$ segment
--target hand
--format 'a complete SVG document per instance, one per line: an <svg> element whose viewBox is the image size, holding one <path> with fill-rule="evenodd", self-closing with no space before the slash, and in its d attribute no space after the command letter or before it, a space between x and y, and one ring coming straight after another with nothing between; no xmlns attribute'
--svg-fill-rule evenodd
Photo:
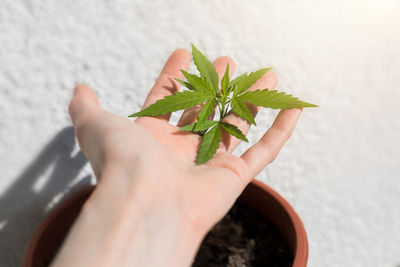
<svg viewBox="0 0 400 267"><path fill-rule="evenodd" d="M55 262L54 265L107 266L189 266L202 239L212 226L224 216L245 187L264 167L274 159L285 142L291 134L301 111L300 109L282 110L277 117L272 126L259 141L239 157L230 154L241 141L223 132L221 145L214 157L204 165L196 165L196 156L201 137L195 133L179 131L179 127L195 122L199 107L185 110L177 126L169 124L170 114L154 117L142 117L132 121L101 109L96 95L88 86L78 85L75 89L69 110L80 146L92 166L98 180L98 187L85 205L83 211L75 224ZM188 69L190 62L190 55L186 50L178 49L171 54L154 86L148 95L143 106L144 109L159 99L178 90L179 85L173 78L183 79L180 69ZM278 82L274 72L267 72L250 90L274 88ZM220 57L213 63L221 79L228 62L232 74L235 64L229 57ZM242 132L247 133L249 124L231 112L224 120L237 126ZM248 105L253 113L257 114L257 107Z"/></svg>

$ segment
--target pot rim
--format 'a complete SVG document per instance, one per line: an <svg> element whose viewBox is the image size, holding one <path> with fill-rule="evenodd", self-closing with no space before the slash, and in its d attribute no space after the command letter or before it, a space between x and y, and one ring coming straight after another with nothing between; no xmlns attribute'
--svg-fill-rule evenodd
<svg viewBox="0 0 400 267"><path fill-rule="evenodd" d="M308 240L306 232L304 225L302 221L297 213L287 200L286 200L277 192L269 186L259 180L253 179L250 183L266 192L276 201L280 204L287 214L291 221L293 225L294 230L296 239L296 247L294 251L294 259L292 267L299 267L307 265L309 249L308 244Z"/></svg>
<svg viewBox="0 0 400 267"><path fill-rule="evenodd" d="M22 267L30 267L34 266L34 262L36 253L38 246L46 232L46 229L56 221L58 217L66 211L68 207L73 206L75 202L79 202L83 198L88 198L96 187L95 185L90 185L75 193L70 197L58 205L40 224L32 236L28 244L28 246L25 252L23 259Z"/></svg>
<svg viewBox="0 0 400 267"><path fill-rule="evenodd" d="M283 209L287 214L293 226L296 240L296 245L294 251L294 259L292 267L305 267L308 259L308 242L306 232L303 224L299 216L288 202L278 193L273 189L259 180L254 179L249 183L257 187L271 196ZM96 186L88 186L76 193L60 204L44 219L31 238L26 249L23 260L22 267L30 267L34 266L33 264L38 246L41 241L49 226L53 224L54 221L72 205L84 198L84 199L88 198Z"/></svg>

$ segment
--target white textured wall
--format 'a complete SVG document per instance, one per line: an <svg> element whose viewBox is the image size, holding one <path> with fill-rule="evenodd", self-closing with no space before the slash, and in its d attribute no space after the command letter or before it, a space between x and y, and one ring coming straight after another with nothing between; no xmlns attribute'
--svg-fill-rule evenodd
<svg viewBox="0 0 400 267"><path fill-rule="evenodd" d="M305 111L292 138L275 161L257 177L272 186L291 202L305 223L310 243L309 267L330 266L383 266L394 267L400 265L400 107L400 4L397 0L353 1L193 1L140 1L0 0L0 209L0 266L18 266L29 237L50 208L69 193L90 182L92 172L76 146L67 112L67 105L75 82L84 81L93 86L98 93L105 108L125 116L139 108L169 53L176 47L189 47L192 41L211 58L227 54L237 61L237 71L241 72L272 65L280 77L279 88L317 104L320 108ZM251 131L250 138L253 144L271 124L275 111L264 110L257 119L259 127Z"/></svg>

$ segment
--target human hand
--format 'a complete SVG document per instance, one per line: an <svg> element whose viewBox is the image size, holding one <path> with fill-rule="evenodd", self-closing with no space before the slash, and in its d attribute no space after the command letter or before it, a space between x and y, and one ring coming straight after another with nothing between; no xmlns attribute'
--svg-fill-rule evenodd
<svg viewBox="0 0 400 267"><path fill-rule="evenodd" d="M85 256L80 256L79 266L102 263L106 262L113 266L129 266L134 264L138 266L189 266L202 239L215 223L223 217L252 178L274 159L285 142L291 134L301 111L300 109L282 110L271 127L258 142L239 157L232 155L233 151L241 141L226 133L222 133L222 142L215 156L205 164L196 166L196 156L201 139L199 135L189 132L182 132L178 128L195 121L199 108L197 107L185 110L177 126L169 124L170 114L154 117L142 117L132 121L101 109L96 95L88 86L78 85L75 90L69 109L81 149L91 164L99 182L96 190L88 201L54 264L59 266L78 253L87 250ZM190 62L190 54L185 50L179 49L171 54L154 86L147 97L143 106L145 108L159 99L178 90L179 85L173 78L183 78L180 69L188 69ZM268 72L248 90L268 88L273 89L277 83L277 78L273 72ZM221 79L228 62L232 76L235 65L231 58L220 57L213 63ZM232 112L223 120L237 126L243 133L247 133L250 125ZM156 254L149 258L150 253L145 247L155 250ZM257 107L249 105L253 113L257 114ZM81 244L78 252L73 244ZM107 219L102 218L101 214L109 214ZM81 234L86 237L82 244Z"/></svg>

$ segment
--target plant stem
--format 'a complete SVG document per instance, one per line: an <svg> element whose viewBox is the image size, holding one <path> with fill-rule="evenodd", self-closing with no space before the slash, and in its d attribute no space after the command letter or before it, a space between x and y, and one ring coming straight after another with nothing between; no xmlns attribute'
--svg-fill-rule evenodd
<svg viewBox="0 0 400 267"><path fill-rule="evenodd" d="M221 118L222 111L223 113L222 108L222 103L220 102L219 101L218 105L220 116L220 121L222 117Z"/></svg>
<svg viewBox="0 0 400 267"><path fill-rule="evenodd" d="M222 120L224 116L225 110L225 105L226 104L222 103L222 109L221 107L222 111L220 114L220 120Z"/></svg>
<svg viewBox="0 0 400 267"><path fill-rule="evenodd" d="M220 121L224 120L223 119L227 114L229 110L228 111L229 107L229 103L231 102L231 99L227 97L229 96L225 96L221 98L220 101L221 106L220 107Z"/></svg>

